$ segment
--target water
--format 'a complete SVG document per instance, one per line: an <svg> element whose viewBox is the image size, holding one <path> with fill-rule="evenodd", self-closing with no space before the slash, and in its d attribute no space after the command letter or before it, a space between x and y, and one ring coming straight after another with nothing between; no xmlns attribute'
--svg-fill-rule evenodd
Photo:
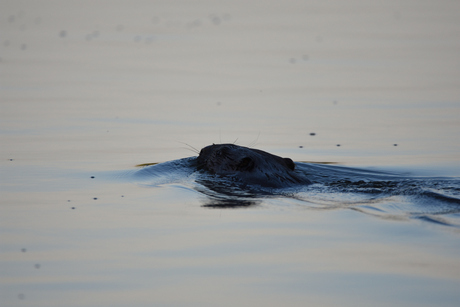
<svg viewBox="0 0 460 307"><path fill-rule="evenodd" d="M290 206L327 210L348 208L385 219L403 220L413 218L456 228L460 227L460 177L428 177L400 175L400 174L337 166L296 162L295 176L302 179L301 183L279 183L280 187L266 186L248 181L245 177L216 175L197 167L196 156L147 166L135 172L121 174L115 177L121 178L126 175L130 180L147 187L159 187L167 185L174 185L203 194L203 206L210 208L237 208L259 205L268 199L276 199L276 206L286 203Z"/></svg>
<svg viewBox="0 0 460 307"><path fill-rule="evenodd" d="M165 2L137 1L126 3L75 1L4 1L0 13L0 297L1 306L95 306L183 306L286 305L458 306L460 285L458 204L450 199L458 198L460 114L459 89L460 9L455 1L363 1L299 1ZM214 206L216 197L233 200L194 181L181 171L146 179L134 178L138 164L171 161L195 155L184 142L198 149L213 143L234 142L291 158L315 174L345 174L360 183L351 186L321 182L305 188L271 196L238 195L246 206ZM383 176L384 182L417 182L416 191L400 185L374 190L372 176Z"/></svg>

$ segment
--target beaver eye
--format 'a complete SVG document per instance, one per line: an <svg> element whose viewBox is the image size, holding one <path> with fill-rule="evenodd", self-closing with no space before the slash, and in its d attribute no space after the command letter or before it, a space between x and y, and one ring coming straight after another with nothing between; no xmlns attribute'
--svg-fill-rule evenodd
<svg viewBox="0 0 460 307"><path fill-rule="evenodd" d="M239 164L240 167L244 167L248 166L251 159L247 157L246 157L242 159Z"/></svg>
<svg viewBox="0 0 460 307"><path fill-rule="evenodd" d="M238 166L237 164L238 169L242 170L251 171L254 166L253 160L251 158L247 157L246 157L239 161Z"/></svg>

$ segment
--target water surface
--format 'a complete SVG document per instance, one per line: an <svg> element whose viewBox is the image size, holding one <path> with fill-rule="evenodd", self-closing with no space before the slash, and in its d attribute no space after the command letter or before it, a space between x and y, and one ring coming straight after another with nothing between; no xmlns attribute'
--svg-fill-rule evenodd
<svg viewBox="0 0 460 307"><path fill-rule="evenodd" d="M442 197L457 197L460 168L460 83L460 6L454 1L253 1L212 2L208 1L131 1L127 4L110 1L68 1L61 3L46 1L4 1L0 13L0 295L1 306L107 306L277 306L284 305L357 306L458 306L460 285L458 204ZM227 207L209 206L223 193L210 192L180 172L173 180L152 184L132 178L138 164L170 161L196 155L185 143L197 148L222 142L251 146L297 161L315 174L342 170L365 182L355 185L315 185L287 195L253 197L250 206ZM366 184L372 171L386 177L384 181L414 180L424 185L411 196L393 187L370 193ZM326 162L335 164L302 164L304 162ZM370 173L354 173L358 168Z"/></svg>

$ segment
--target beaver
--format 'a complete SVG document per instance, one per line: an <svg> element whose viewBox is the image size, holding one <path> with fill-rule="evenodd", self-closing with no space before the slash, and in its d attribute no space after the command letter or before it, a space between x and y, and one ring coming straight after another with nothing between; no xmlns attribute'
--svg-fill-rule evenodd
<svg viewBox="0 0 460 307"><path fill-rule="evenodd" d="M263 187L278 188L286 187L296 185L302 185L312 183L301 173L296 171L296 164L289 158L283 158L261 150L240 146L233 144L215 144L202 148L197 159L198 169L206 171L213 174L246 184L258 185Z"/></svg>

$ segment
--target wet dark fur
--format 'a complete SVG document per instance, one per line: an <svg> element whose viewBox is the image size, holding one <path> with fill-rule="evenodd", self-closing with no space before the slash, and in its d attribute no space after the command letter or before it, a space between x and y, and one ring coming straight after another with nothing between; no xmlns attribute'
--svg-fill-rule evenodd
<svg viewBox="0 0 460 307"><path fill-rule="evenodd" d="M302 184L307 184L311 183L304 175L295 171L296 165L290 158L284 158L259 150L231 144L213 144L202 149L197 159L198 167L210 173L236 180L245 184L254 184L266 187L271 187L278 188Z"/></svg>

